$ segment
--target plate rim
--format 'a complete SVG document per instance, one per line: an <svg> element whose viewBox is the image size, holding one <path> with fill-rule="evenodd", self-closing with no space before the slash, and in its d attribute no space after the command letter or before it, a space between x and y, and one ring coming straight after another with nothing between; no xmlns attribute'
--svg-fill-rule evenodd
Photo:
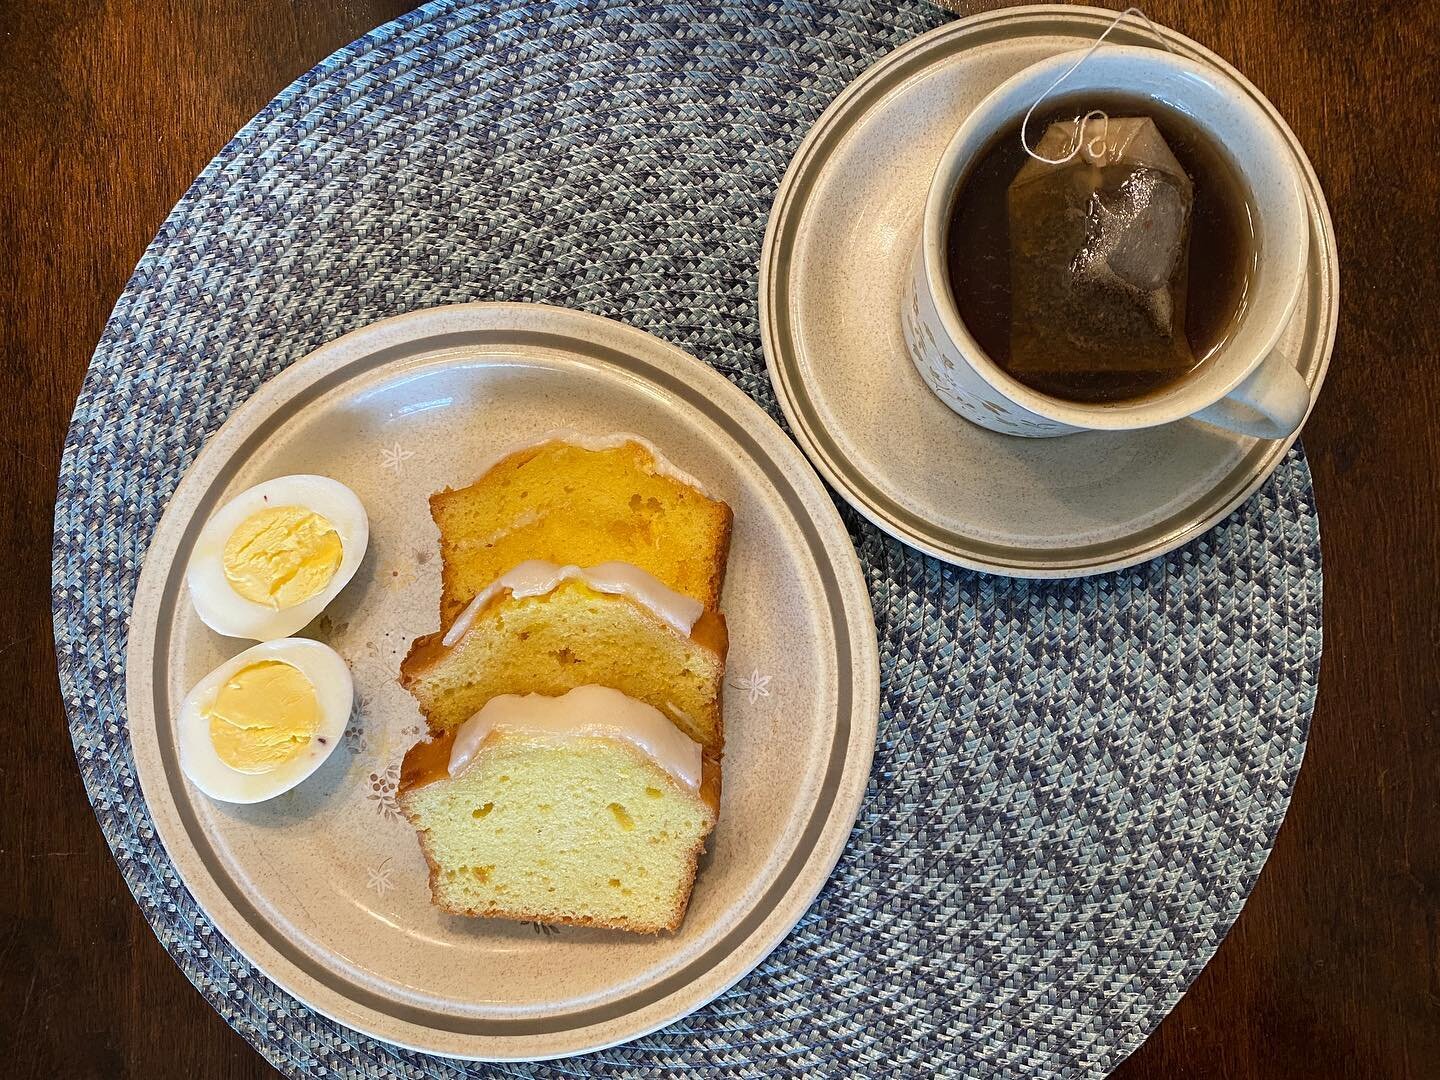
<svg viewBox="0 0 1440 1080"><path fill-rule="evenodd" d="M804 915L840 860L861 807L872 761L880 707L879 651L873 612L860 561L837 509L804 455L760 406L706 363L647 332L606 317L545 304L480 302L419 309L361 326L295 360L241 403L209 438L182 475L148 544L131 608L131 634L126 646L126 725L142 796L173 868L218 932L258 970L302 1003L347 1026L388 1043L441 1056L475 1060L541 1060L588 1052L630 1041L679 1020L729 989L769 955ZM704 971L630 1011L552 1033L481 1034L441 1031L375 1010L319 983L269 944L230 903L190 841L157 756L164 757L153 707L159 630L153 617L176 575L174 556L188 526L204 512L196 496L217 481L237 451L286 405L322 384L392 347L409 346L401 364L446 346L423 347L424 341L461 331L489 331L522 335L540 329L597 347L631 351L635 358L695 388L718 413L730 418L795 488L797 502L788 509L804 515L836 576L835 624L849 650L850 708L846 730L832 741L833 798L810 849L796 851L765 885L773 890L791 864L795 875L767 910L762 900L748 917L755 920L736 947Z"/></svg>
<svg viewBox="0 0 1440 1080"><path fill-rule="evenodd" d="M1272 474L1298 439L1323 387L1337 336L1340 281L1336 240L1327 201L1308 155L1278 109L1236 69L1208 48L1165 25L1154 24L1167 41L1216 68L1246 91L1278 126L1294 155L1305 190L1311 226L1310 322L1322 327L1315 336L1319 361L1307 366L1312 398L1300 426L1288 437L1250 450L1261 454L1227 499L1209 513L1147 541L1144 531L1130 534L1141 541L1039 549L1036 560L1008 560L984 553L1005 550L1004 546L975 538L969 545L948 545L932 530L928 533L891 518L856 489L849 472L858 471L855 459L826 450L824 431L817 432L796 403L798 376L783 361L794 356L794 336L780 329L791 322L784 296L796 229L791 226L804 209L803 188L823 175L827 159L820 155L823 142L842 139L880 98L895 92L909 78L1010 29L1012 36L1040 36L1062 33L1066 25L1102 27L1116 18L1113 10L1062 4L1038 4L994 10L948 22L901 45L874 62L842 90L819 117L796 149L776 190L762 244L758 277L758 310L762 347L771 387L795 441L826 482L859 513L888 535L944 562L994 575L1037 580L1091 576L1130 568L1168 553L1209 531L1253 495ZM1238 467L1206 491L1216 492L1245 468L1243 457ZM1075 558L1054 558L1057 552L1072 552ZM981 40L962 44L963 39L979 35ZM1150 528L1162 531L1166 520Z"/></svg>

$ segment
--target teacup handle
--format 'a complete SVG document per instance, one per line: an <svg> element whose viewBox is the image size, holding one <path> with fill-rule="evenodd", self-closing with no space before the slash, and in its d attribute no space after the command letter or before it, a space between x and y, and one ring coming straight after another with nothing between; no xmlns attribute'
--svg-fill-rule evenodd
<svg viewBox="0 0 1440 1080"><path fill-rule="evenodd" d="M1277 351L1271 353L1246 379L1227 396L1194 414L1193 418L1214 426L1262 439L1283 439L1293 433L1304 419L1310 403L1310 390L1306 381L1289 360Z"/></svg>

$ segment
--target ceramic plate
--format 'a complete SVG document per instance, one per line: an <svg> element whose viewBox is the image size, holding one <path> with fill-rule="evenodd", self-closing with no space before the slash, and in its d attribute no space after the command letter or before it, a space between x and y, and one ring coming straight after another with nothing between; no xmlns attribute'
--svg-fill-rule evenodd
<svg viewBox="0 0 1440 1080"><path fill-rule="evenodd" d="M816 467L860 512L895 537L949 562L996 573L1037 578L1093 574L1133 565L1172 550L1210 528L1255 491L1280 461L1291 442L1259 441L1186 421L1137 433L1085 433L1057 439L1023 439L983 430L958 417L928 390L906 355L899 314L909 263L919 237L927 187L942 151L971 109L999 83L1035 61L1092 43L1116 13L1072 7L1044 6L1002 10L949 24L904 45L868 70L838 97L805 139L777 192L760 268L761 330L770 377L791 428ZM1307 377L1313 401L1325 374L1336 326L1338 279L1333 231L1318 180L1296 139L1270 104L1235 71L1206 49L1171 31L1163 31L1176 51L1219 68L1274 117L1289 143L1308 198L1311 236L1307 289L1279 347ZM1117 44L1155 44L1127 24L1111 34Z"/></svg>
<svg viewBox="0 0 1440 1080"><path fill-rule="evenodd" d="M559 1056L625 1041L673 1021L719 994L757 964L801 916L837 861L858 810L869 770L878 710L878 659L870 604L853 547L827 493L796 448L756 405L709 367L641 332L595 316L539 306L480 304L421 311L369 326L321 348L263 387L209 441L178 487L149 548L134 606L126 674L130 732L142 788L160 835L182 878L219 929L262 971L301 1000L360 1031L409 1047L455 1056L500 1059ZM734 539L723 603L732 635L725 703L727 742L721 814L681 930L652 937L447 916L430 905L421 850L394 802L399 759L420 734L421 716L395 677L411 638L435 628L439 583L437 536L426 509L431 491L468 482L497 449L557 427L642 433L734 508ZM371 514L371 545L356 578L307 632L330 642L351 663L358 705L342 746L314 776L284 797L250 807L213 803L186 782L178 767L172 716L190 686L245 644L217 636L197 621L182 576L198 528L229 496L267 477L296 472L325 473L353 487Z"/></svg>

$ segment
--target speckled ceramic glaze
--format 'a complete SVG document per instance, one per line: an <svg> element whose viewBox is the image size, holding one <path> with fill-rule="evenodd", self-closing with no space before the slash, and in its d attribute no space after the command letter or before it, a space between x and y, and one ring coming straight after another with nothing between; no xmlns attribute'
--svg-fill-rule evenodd
<svg viewBox="0 0 1440 1080"><path fill-rule="evenodd" d="M901 317L908 353L923 379L948 406L976 424L1011 435L1051 437L1087 430L1125 430L1167 424L1191 415L1214 425L1257 437L1284 438L1296 431L1309 409L1309 387L1288 356L1274 346L1294 313L1304 283L1309 242L1297 165L1280 129L1259 102L1217 68L1152 48L1105 45L1089 56L1082 50L1056 55L1026 68L995 89L971 112L944 151L931 181ZM1011 378L987 358L962 322L949 293L945 236L952 200L967 171L998 130L1015 121L1064 75L1058 93L1124 90L1156 100L1197 121L1233 161L1254 201L1258 261L1238 326L1222 348L1193 375L1162 391L1137 400L1093 405L1066 402L1034 391Z"/></svg>
<svg viewBox="0 0 1440 1080"><path fill-rule="evenodd" d="M872 754L879 695L875 629L858 562L833 504L797 450L757 406L708 367L650 336L606 319L539 305L477 304L418 311L353 332L286 369L227 421L185 475L154 536L136 597L127 665L129 724L138 774L159 834L187 885L222 932L275 981L310 1005L364 1032L409 1047L462 1057L533 1058L578 1052L629 1039L668 1023L713 998L758 963L805 911L839 856L860 804ZM645 436L735 510L733 546L723 603L731 634L725 717L727 736L722 811L681 930L656 936L457 918L431 906L420 849L395 800L400 756L421 735L421 714L396 681L397 667L413 637L435 629L439 584L438 539L426 505L431 491L469 482L496 451L557 427L604 435L621 429ZM199 623L182 584L187 555L203 522L232 494L272 475L310 471L340 479L358 493L371 516L371 547L355 579L308 632L334 645L354 671L358 705L343 746L308 782L269 803L246 807L211 802L178 769L173 716L177 704L199 677L242 647Z"/></svg>
<svg viewBox="0 0 1440 1080"><path fill-rule="evenodd" d="M987 363L984 375L958 355L935 288L914 286L931 275L922 243L933 180L963 125L1003 83L1044 64L1091 44L1115 13L1061 5L1000 10L937 29L891 53L844 90L807 136L777 192L760 270L761 330L770 377L791 429L822 475L867 518L899 539L950 562L996 573L1039 578L1095 574L1130 566L1173 550L1215 525L1255 491L1282 460L1295 435L1269 441L1183 417L1228 393L1245 394L1247 375L1271 353L1307 385L1306 413L1324 378L1335 331L1339 281L1333 234L1322 193L1303 151L1272 106L1226 62L1173 30L1159 30L1176 56L1203 69L1212 92L1235 108L1237 134L1247 117L1264 116L1269 149L1242 148L1269 205L1283 209L1286 184L1300 186L1300 214L1275 216L1272 226L1290 221L1294 236L1261 239L1276 246L1267 316L1251 320L1243 362L1214 365L1172 396L1101 410L1067 406L1028 391ZM1145 30L1121 23L1091 64L1110 54L1126 64L1136 52L1174 61ZM1068 438L1013 438L1070 433Z"/></svg>

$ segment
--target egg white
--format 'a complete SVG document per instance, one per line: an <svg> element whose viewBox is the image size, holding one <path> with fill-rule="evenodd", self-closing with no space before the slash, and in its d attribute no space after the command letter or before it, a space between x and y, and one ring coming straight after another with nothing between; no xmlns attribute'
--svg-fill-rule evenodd
<svg viewBox="0 0 1440 1080"><path fill-rule="evenodd" d="M264 641L290 636L313 620L354 576L368 546L368 518L361 502L351 489L336 480L316 475L290 475L266 481L235 496L210 518L198 537L186 571L187 586L197 614L211 629L226 636ZM342 544L342 560L326 587L306 602L278 611L239 595L226 577L223 556L226 543L237 528L251 516L270 507L299 506L325 517L334 528Z"/></svg>
<svg viewBox="0 0 1440 1080"><path fill-rule="evenodd" d="M193 784L209 797L225 802L247 804L265 801L295 787L321 766L337 746L347 725L353 704L353 681L345 661L329 646L307 639L292 638L260 643L216 667L194 687L181 704L176 723L179 758L182 769ZM239 669L266 660L282 661L295 667L313 684L319 704L320 722L310 742L295 757L266 773L245 773L231 768L219 757L210 736L210 723L205 714L226 681Z"/></svg>

